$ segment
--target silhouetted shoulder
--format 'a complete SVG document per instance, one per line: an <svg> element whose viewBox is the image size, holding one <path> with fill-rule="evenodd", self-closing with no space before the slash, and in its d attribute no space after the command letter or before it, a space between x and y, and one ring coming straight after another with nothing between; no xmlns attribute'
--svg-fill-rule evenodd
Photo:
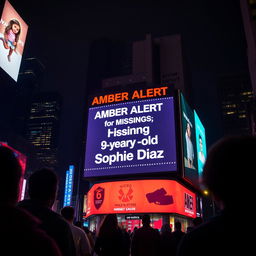
<svg viewBox="0 0 256 256"><path fill-rule="evenodd" d="M243 239L237 229L236 222L237 224L237 219L235 219L228 214L224 213L211 219L211 220L205 223L200 225L200 227L196 227L190 232L185 235L182 240L179 246L177 256L194 255L202 256L205 255L231 255L233 251L233 253L242 252L247 249L244 243L243 245ZM245 255L244 253L240 255Z"/></svg>
<svg viewBox="0 0 256 256"><path fill-rule="evenodd" d="M2 246L1 249L3 251L8 251L8 255L22 254L27 255L39 255L60 256L61 254L58 247L55 243L44 231L39 228L40 221L36 218L24 210L14 207L4 207L0 206L0 215L4 220L1 224L1 232L5 234L5 236L2 236L1 241Z"/></svg>
<svg viewBox="0 0 256 256"><path fill-rule="evenodd" d="M75 251L75 249L71 230L69 225L60 214L57 213L46 207L42 206L35 201L30 199L31 200L26 200L19 202L18 206L26 210L38 218L41 222L40 226L49 236L53 238L59 247L63 255L71 256Z"/></svg>
<svg viewBox="0 0 256 256"><path fill-rule="evenodd" d="M39 219L40 219L42 223L46 222L47 223L53 223L55 227L55 225L59 225L67 227L69 226L67 223L60 214L57 213L48 208L44 207L32 200L24 200L20 202L19 201L18 206L26 210L29 212Z"/></svg>

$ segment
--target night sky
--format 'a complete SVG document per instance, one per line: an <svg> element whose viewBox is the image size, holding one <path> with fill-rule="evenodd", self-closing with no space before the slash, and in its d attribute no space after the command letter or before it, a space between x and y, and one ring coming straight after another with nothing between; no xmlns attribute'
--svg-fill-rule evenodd
<svg viewBox="0 0 256 256"><path fill-rule="evenodd" d="M72 161L78 162L82 134L86 132L83 129L86 87L91 86L86 83L90 43L99 38L108 38L114 40L122 40L126 41L144 39L147 32L155 36L160 36L174 34L181 34L184 45L183 51L186 55L189 69L189 77L193 93L192 97L194 106L205 125L209 146L221 136L220 116L218 111L217 92L217 81L219 75L247 70L246 44L238 1L226 0L207 1L203 0L185 1L176 0L162 1L88 1L84 0L62 1L39 0L35 1L29 0L9 0L13 6L29 26L28 34L23 58L36 57L46 66L45 79L40 91L58 91L63 96L63 106L61 119L60 142L60 149L63 153L60 160L64 166L68 166Z"/></svg>

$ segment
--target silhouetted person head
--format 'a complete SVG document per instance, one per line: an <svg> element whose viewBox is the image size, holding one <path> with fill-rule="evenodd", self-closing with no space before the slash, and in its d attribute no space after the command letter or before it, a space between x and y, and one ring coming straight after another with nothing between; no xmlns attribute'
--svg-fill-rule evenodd
<svg viewBox="0 0 256 256"><path fill-rule="evenodd" d="M75 212L74 208L70 206L65 206L67 207L62 208L60 213L61 213L62 216L68 221L72 223L74 219Z"/></svg>
<svg viewBox="0 0 256 256"><path fill-rule="evenodd" d="M215 198L222 203L225 208L233 208L242 207L244 210L246 206L251 207L251 202L253 196L250 190L254 184L254 179L253 177L256 166L256 137L252 136L233 136L231 137L227 137L222 139L212 146L210 150L204 167L203 176L203 181ZM249 204L245 203L248 199Z"/></svg>
<svg viewBox="0 0 256 256"><path fill-rule="evenodd" d="M19 191L19 187L20 179L22 174L22 170L20 165L12 150L6 147L2 146L0 146L0 162L1 176L0 195L1 193L0 199L0 203L15 205L18 199Z"/></svg>
<svg viewBox="0 0 256 256"><path fill-rule="evenodd" d="M181 231L182 226L181 223L182 222L177 221L176 223L175 221L174 228L175 226L175 231Z"/></svg>
<svg viewBox="0 0 256 256"><path fill-rule="evenodd" d="M106 236L111 234L117 230L119 228L118 225L117 215L115 214L107 214L103 219L100 226L98 234L101 236Z"/></svg>
<svg viewBox="0 0 256 256"><path fill-rule="evenodd" d="M58 180L57 176L53 170L46 168L44 168L37 171L32 174L31 175L29 179L28 189L28 193L31 199L37 201L41 204L47 207L51 208L56 198L57 191L58 187Z"/></svg>
<svg viewBox="0 0 256 256"><path fill-rule="evenodd" d="M203 223L203 219L201 217L197 217L193 219L193 224L195 227Z"/></svg>
<svg viewBox="0 0 256 256"><path fill-rule="evenodd" d="M161 234L170 233L172 232L172 230L170 226L170 224L164 224L163 226L162 224L161 230Z"/></svg>
<svg viewBox="0 0 256 256"><path fill-rule="evenodd" d="M149 226L151 221L150 220L150 215L147 214L143 215L142 220L143 227L144 226Z"/></svg>

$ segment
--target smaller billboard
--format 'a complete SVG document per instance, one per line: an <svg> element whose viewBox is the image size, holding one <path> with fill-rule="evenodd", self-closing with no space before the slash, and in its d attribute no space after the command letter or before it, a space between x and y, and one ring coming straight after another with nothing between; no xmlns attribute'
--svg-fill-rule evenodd
<svg viewBox="0 0 256 256"><path fill-rule="evenodd" d="M23 52L27 33L28 26L19 15L8 1L6 0L3 10L0 22L0 67L12 77L16 81L17 81Z"/></svg>
<svg viewBox="0 0 256 256"><path fill-rule="evenodd" d="M197 157L199 180L202 176L203 168L206 158L207 153L206 144L206 140L205 129L195 110L194 109L195 124L196 142L197 153Z"/></svg>
<svg viewBox="0 0 256 256"><path fill-rule="evenodd" d="M197 186L199 181L198 176L197 156L196 151L196 143L195 128L194 113L186 101L183 95L181 94L180 93L181 117L181 122L182 126L181 132L182 130L183 151L184 173L184 178L188 180L192 183Z"/></svg>
<svg viewBox="0 0 256 256"><path fill-rule="evenodd" d="M70 165L68 170L66 172L65 188L64 193L64 200L63 207L72 205L71 204L72 198L73 187L74 177L74 166L72 165Z"/></svg>
<svg viewBox="0 0 256 256"><path fill-rule="evenodd" d="M196 215L196 195L176 181L172 180L135 180L131 181L121 181L101 183L93 185L87 195L86 217L96 214L122 213L126 214L139 213L175 213L194 218Z"/></svg>

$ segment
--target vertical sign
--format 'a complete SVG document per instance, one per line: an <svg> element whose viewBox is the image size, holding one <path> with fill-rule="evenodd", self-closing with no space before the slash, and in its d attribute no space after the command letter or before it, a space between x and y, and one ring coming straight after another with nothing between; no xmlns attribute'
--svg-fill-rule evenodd
<svg viewBox="0 0 256 256"><path fill-rule="evenodd" d="M69 170L66 171L66 175L65 188L64 198L64 202L63 206L69 206L71 205L72 193L73 189L74 173L74 167L75 166L71 165L69 166Z"/></svg>

